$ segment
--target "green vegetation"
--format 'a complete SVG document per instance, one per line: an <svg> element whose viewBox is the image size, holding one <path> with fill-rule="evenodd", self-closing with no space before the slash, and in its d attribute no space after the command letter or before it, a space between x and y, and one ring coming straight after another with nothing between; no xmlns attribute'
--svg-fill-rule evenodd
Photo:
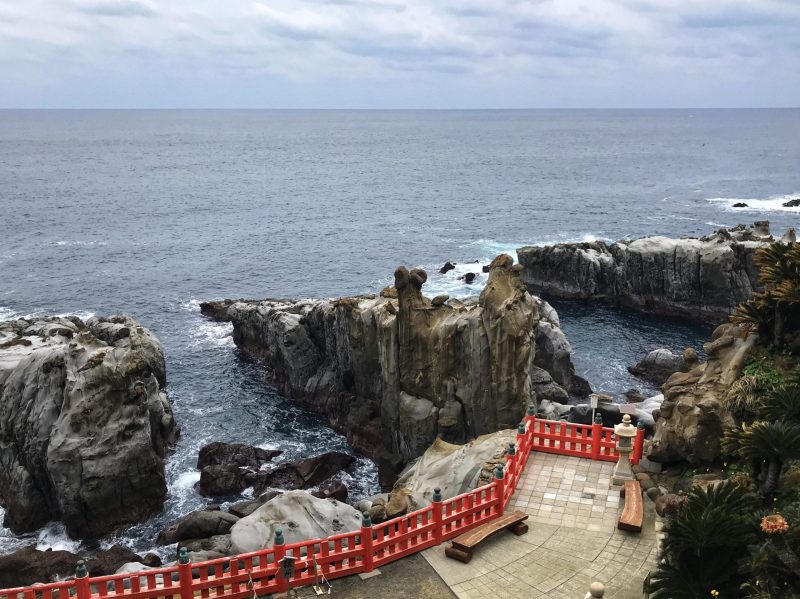
<svg viewBox="0 0 800 599"><path fill-rule="evenodd" d="M731 320L757 330L763 342L779 349L788 347L794 351L800 348L800 339L797 334L800 329L800 243L783 243L777 242L757 251L753 261L759 268L759 280L764 290L754 293L751 299L740 305Z"/></svg>
<svg viewBox="0 0 800 599"><path fill-rule="evenodd" d="M800 598L800 409L800 367L797 356L800 346L800 243L776 243L757 252L755 259L764 289L739 307L731 320L758 332L760 343L725 398L728 409L740 424L725 432L723 448L729 457L723 466L727 481L714 484L705 489L694 487L665 527L664 561L651 576L652 598L657 599L676 598L739 597L781 599Z"/></svg>

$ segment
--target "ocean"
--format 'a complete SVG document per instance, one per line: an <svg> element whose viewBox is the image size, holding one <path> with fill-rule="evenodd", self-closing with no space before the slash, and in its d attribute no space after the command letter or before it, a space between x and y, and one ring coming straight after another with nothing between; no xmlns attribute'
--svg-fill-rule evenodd
<svg viewBox="0 0 800 599"><path fill-rule="evenodd" d="M775 233L800 223L800 208L782 208L781 203L800 194L800 110L310 111L0 111L0 319L33 314L131 314L161 338L167 353L168 393L183 433L167 464L170 495L163 512L102 542L122 542L139 551L149 551L160 527L211 502L195 493L197 450L214 439L284 449L286 460L347 447L343 437L269 388L262 367L235 348L227 325L208 322L199 315L199 301L218 298L329 297L379 291L399 264L425 267L431 277L423 290L430 296L446 292L457 298L479 293L485 275L469 286L456 278L499 254L524 245L595 239L613 240L649 235L703 235L724 226L770 219ZM714 324L696 325L570 302L556 302L578 369L597 390L618 394L633 386L652 394L656 390L629 375L625 369L655 347L700 347ZM31 543L44 547L77 548L56 523L21 539L0 526L0 554ZM363 457L346 477L354 497L377 491L376 468ZM439 276L438 269L447 259L459 263L455 271ZM732 208L740 200L750 208Z"/></svg>

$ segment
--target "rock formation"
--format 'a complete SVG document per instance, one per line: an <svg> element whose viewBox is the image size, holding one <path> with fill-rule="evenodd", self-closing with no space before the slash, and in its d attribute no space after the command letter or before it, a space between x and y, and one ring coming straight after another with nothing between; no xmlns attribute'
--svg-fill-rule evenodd
<svg viewBox="0 0 800 599"><path fill-rule="evenodd" d="M362 516L355 508L332 499L319 499L304 491L291 491L277 495L248 516L235 523L231 531L232 553L252 552L271 547L273 543L276 529L281 526L286 544L310 539L323 538L330 536L359 530L361 526Z"/></svg>
<svg viewBox="0 0 800 599"><path fill-rule="evenodd" d="M632 374L661 386L674 372L686 372L699 363L696 351L692 348L688 348L680 355L673 354L669 349L661 348L652 351L634 366L628 367L628 371Z"/></svg>
<svg viewBox="0 0 800 599"><path fill-rule="evenodd" d="M345 433L353 446L376 459L386 484L405 463L422 454L437 437L459 444L482 434L517 425L531 399L539 312L535 299L527 293L510 256L502 255L493 260L488 281L478 300L451 300L434 304L421 294L427 276L424 270L397 268L394 288L383 289L380 296L364 296L332 300L280 300L208 302L201 305L202 314L233 323L235 344L266 362L280 390L327 416L332 425ZM554 369L556 382L574 377L564 339L557 355L547 363ZM557 338L551 325L550 338Z"/></svg>
<svg viewBox="0 0 800 599"><path fill-rule="evenodd" d="M532 293L559 298L590 299L658 314L686 317L698 320L723 320L758 287L758 272L752 261L755 250L773 241L767 221L758 221L752 228L740 225L731 229L722 229L708 237L675 239L658 236L607 244L601 241L520 248L517 255L524 268L521 277Z"/></svg>
<svg viewBox="0 0 800 599"><path fill-rule="evenodd" d="M108 318L91 318L85 323L76 317L23 319L0 323L0 499L6 507L5 526L18 533L34 530L50 520L62 520L71 536L94 537L108 532L120 524L136 522L161 508L166 492L163 457L178 431L166 395L161 391L166 379L163 348L157 338L127 315Z"/></svg>
<svg viewBox="0 0 800 599"><path fill-rule="evenodd" d="M678 372L672 375L662 387L664 396L656 421L655 432L648 454L649 459L659 462L671 462L685 460L693 464L711 463L719 456L721 438L724 429L734 424L733 418L726 408L725 399L731 386L741 372L747 357L757 341L757 335L751 334L742 327L728 323L720 326L714 331L711 341L703 346L709 361L697 365L688 372Z"/></svg>

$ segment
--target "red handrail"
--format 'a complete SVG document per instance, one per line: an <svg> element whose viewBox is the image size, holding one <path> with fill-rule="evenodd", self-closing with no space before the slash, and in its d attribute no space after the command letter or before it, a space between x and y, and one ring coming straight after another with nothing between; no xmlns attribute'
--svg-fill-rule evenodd
<svg viewBox="0 0 800 599"><path fill-rule="evenodd" d="M180 563L176 566L131 573L90 578L86 576L57 583L0 590L0 599L173 599L179 594L181 599L210 598L245 599L255 592L260 595L283 591L315 582L321 573L328 580L370 570L435 545L502 515L516 488L531 452L536 451L604 461L618 461L613 429L598 424L586 425L538 419L529 413L518 427L516 442L507 448L504 465L496 470L493 482L444 501L436 489L431 505L374 526L367 517L359 530L332 536L283 545L281 536L271 548L197 563ZM644 429L638 428L630 461L635 464L643 457ZM288 580L283 577L280 561L287 555L294 558L294 572Z"/></svg>

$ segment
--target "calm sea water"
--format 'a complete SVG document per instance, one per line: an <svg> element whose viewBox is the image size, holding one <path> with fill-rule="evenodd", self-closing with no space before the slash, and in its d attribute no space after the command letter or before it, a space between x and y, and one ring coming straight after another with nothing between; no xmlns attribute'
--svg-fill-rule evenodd
<svg viewBox="0 0 800 599"><path fill-rule="evenodd" d="M198 311L199 300L228 297L325 297L375 291L388 282L396 265L424 266L432 275L426 291L461 296L480 291L480 283L466 287L455 278L499 253L524 245L598 238L612 240L651 234L687 235L706 234L721 226L767 218L780 230L800 223L799 211L781 208L782 201L800 195L800 110L723 110L623 111L0 111L0 318L37 313L130 313L160 336L167 350L168 391L184 434L167 465L171 496L163 514L118 536L136 549L147 550L159 526L207 502L194 492L196 450L210 440L236 441L284 449L288 459L346 446L342 438L266 386L262 368L234 348L228 327L203 321ZM580 371L599 389L617 394L632 386L652 392L624 370L651 348L698 346L709 328L566 303L558 305ZM56 525L21 540L0 527L0 553L37 540L43 546L70 546ZM355 496L371 493L377 484L373 466L362 459L349 480ZM459 268L445 277L433 273L447 258L459 262ZM740 198L752 207L743 211L730 208Z"/></svg>

